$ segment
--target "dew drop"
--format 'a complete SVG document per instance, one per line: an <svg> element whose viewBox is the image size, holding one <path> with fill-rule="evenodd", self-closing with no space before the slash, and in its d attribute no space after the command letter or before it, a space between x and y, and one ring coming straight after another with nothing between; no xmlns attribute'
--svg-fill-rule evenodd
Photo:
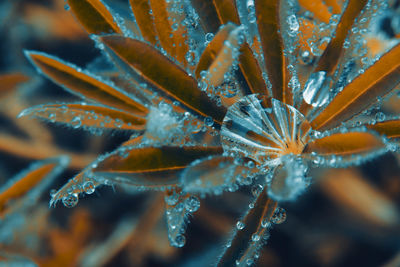
<svg viewBox="0 0 400 267"><path fill-rule="evenodd" d="M65 207L70 208L72 208L76 206L79 200L77 195L75 194L69 194L69 195L62 198L62 203L63 203Z"/></svg>
<svg viewBox="0 0 400 267"><path fill-rule="evenodd" d="M95 187L92 181L88 181L84 183L83 186L83 190L84 190L86 194L90 194L94 193L95 189Z"/></svg>
<svg viewBox="0 0 400 267"><path fill-rule="evenodd" d="M238 221L236 225L236 227L239 231L240 230L244 229L245 225L242 221Z"/></svg>
<svg viewBox="0 0 400 267"><path fill-rule="evenodd" d="M320 71L318 72L312 73L306 83L305 86L303 93L303 97L306 103L307 103L315 107L319 107L322 106L328 102L329 98L329 87L327 83L326 82L326 72L324 71Z"/></svg>
<svg viewBox="0 0 400 267"><path fill-rule="evenodd" d="M253 234L251 238L253 242L258 242L260 240L260 236L259 235L255 233L256 234Z"/></svg>
<svg viewBox="0 0 400 267"><path fill-rule="evenodd" d="M205 125L210 126L211 127L214 123L213 119L210 117L206 117L204 120Z"/></svg>
<svg viewBox="0 0 400 267"><path fill-rule="evenodd" d="M191 196L185 200L185 208L187 211L192 213L198 210L200 206L200 202L198 198L194 196Z"/></svg>
<svg viewBox="0 0 400 267"><path fill-rule="evenodd" d="M253 196L256 197L261 193L263 189L262 185L258 184L257 184L253 186L251 190Z"/></svg>
<svg viewBox="0 0 400 267"><path fill-rule="evenodd" d="M214 36L214 34L212 33L207 33L205 36L206 43L207 42L211 42Z"/></svg>
<svg viewBox="0 0 400 267"><path fill-rule="evenodd" d="M287 18L287 22L289 25L289 32L288 30L289 35L294 36L296 35L299 29L299 24L297 18L294 14L292 14Z"/></svg>
<svg viewBox="0 0 400 267"><path fill-rule="evenodd" d="M286 212L283 208L279 207L275 210L275 211L271 219L271 222L275 224L279 224L283 223L286 219Z"/></svg>
<svg viewBox="0 0 400 267"><path fill-rule="evenodd" d="M174 241L175 241L175 246L178 247L183 247L185 245L186 241L186 239L184 235L180 234L178 235L177 235Z"/></svg>
<svg viewBox="0 0 400 267"><path fill-rule="evenodd" d="M383 112L379 112L375 114L376 121L380 122L384 121L386 117L384 113Z"/></svg>

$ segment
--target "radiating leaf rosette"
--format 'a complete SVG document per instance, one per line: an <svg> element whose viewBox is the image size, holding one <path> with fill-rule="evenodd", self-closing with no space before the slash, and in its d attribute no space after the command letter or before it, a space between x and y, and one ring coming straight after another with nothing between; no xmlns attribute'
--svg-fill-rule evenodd
<svg viewBox="0 0 400 267"><path fill-rule="evenodd" d="M286 154L300 154L308 141L311 128L309 123L300 112L293 107L276 100L253 94L245 97L230 107L224 119L221 131L221 137L222 145L225 151L234 155L236 154L253 159L260 164L268 166L275 166L280 164L279 156Z"/></svg>

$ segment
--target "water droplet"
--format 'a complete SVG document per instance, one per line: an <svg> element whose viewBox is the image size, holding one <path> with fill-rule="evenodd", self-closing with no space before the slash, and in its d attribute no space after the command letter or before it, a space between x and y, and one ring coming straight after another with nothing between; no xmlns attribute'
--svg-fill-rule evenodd
<svg viewBox="0 0 400 267"><path fill-rule="evenodd" d="M50 197L54 197L57 192L57 190L55 189L51 189L50 192Z"/></svg>
<svg viewBox="0 0 400 267"><path fill-rule="evenodd" d="M70 122L73 127L73 128L77 129L78 128L82 125L81 118L78 116L77 116L73 118Z"/></svg>
<svg viewBox="0 0 400 267"><path fill-rule="evenodd" d="M213 119L210 117L206 117L204 120L205 125L210 126L211 127L214 123Z"/></svg>
<svg viewBox="0 0 400 267"><path fill-rule="evenodd" d="M184 235L180 234L178 235L177 235L174 241L175 241L175 244L173 244L177 247L183 247L185 245L186 241L186 239Z"/></svg>
<svg viewBox="0 0 400 267"><path fill-rule="evenodd" d="M386 117L384 113L382 112L377 112L375 115L376 121L380 122L384 121Z"/></svg>
<svg viewBox="0 0 400 267"><path fill-rule="evenodd" d="M251 238L253 242L256 242L260 240L260 236L259 235L255 233L256 234L253 234Z"/></svg>
<svg viewBox="0 0 400 267"><path fill-rule="evenodd" d="M206 43L207 42L211 42L214 36L214 34L212 33L207 33L205 36Z"/></svg>
<svg viewBox="0 0 400 267"><path fill-rule="evenodd" d="M236 225L236 227L239 231L240 230L244 229L245 225L242 221L238 221Z"/></svg>
<svg viewBox="0 0 400 267"><path fill-rule="evenodd" d="M179 194L175 192L174 192L170 195L165 196L165 201L168 205L172 206L176 204L178 202L179 198Z"/></svg>
<svg viewBox="0 0 400 267"><path fill-rule="evenodd" d="M275 211L271 219L271 222L275 224L279 224L283 223L286 219L286 212L283 208L279 207L275 210Z"/></svg>
<svg viewBox="0 0 400 267"><path fill-rule="evenodd" d="M327 83L326 72L324 71L320 71L318 72L312 73L306 83L305 86L303 93L303 97L306 103L307 103L315 107L319 107L322 106L328 102L329 98L329 84Z"/></svg>
<svg viewBox="0 0 400 267"><path fill-rule="evenodd" d="M72 208L76 206L79 200L77 195L75 194L69 194L69 195L62 198L62 203L63 203L65 207L70 208Z"/></svg>
<svg viewBox="0 0 400 267"><path fill-rule="evenodd" d="M88 181L84 183L83 186L83 190L84 190L86 194L90 194L94 193L95 189L94 183L92 181Z"/></svg>
<svg viewBox="0 0 400 267"><path fill-rule="evenodd" d="M251 190L253 196L256 197L262 192L263 188L263 186L259 184L257 184L253 186Z"/></svg>
<svg viewBox="0 0 400 267"><path fill-rule="evenodd" d="M185 200L185 208L187 211L192 213L198 210L200 206L200 202L198 198L194 196L191 196Z"/></svg>
<svg viewBox="0 0 400 267"><path fill-rule="evenodd" d="M271 225L269 220L267 219L263 219L261 223L261 227L266 228L267 228Z"/></svg>
<svg viewBox="0 0 400 267"><path fill-rule="evenodd" d="M289 32L288 30L289 35L294 36L296 35L299 29L299 24L297 18L294 14L292 14L287 18L287 22L289 25Z"/></svg>

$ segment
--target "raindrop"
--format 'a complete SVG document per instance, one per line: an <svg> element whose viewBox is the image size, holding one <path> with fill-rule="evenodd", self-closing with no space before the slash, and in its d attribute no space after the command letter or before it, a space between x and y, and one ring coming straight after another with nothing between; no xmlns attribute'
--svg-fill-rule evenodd
<svg viewBox="0 0 400 267"><path fill-rule="evenodd" d="M72 122L70 122L73 127L73 128L77 129L78 128L82 125L81 118L78 116L74 117L71 121Z"/></svg>
<svg viewBox="0 0 400 267"><path fill-rule="evenodd" d="M183 247L185 245L186 241L186 239L184 235L180 234L178 235L177 235L175 239L175 244L173 244L177 247Z"/></svg>
<svg viewBox="0 0 400 267"><path fill-rule="evenodd" d="M266 228L268 228L270 225L270 223L268 219L263 219L261 223L261 227Z"/></svg>
<svg viewBox="0 0 400 267"><path fill-rule="evenodd" d="M260 240L260 236L259 235L255 233L255 234L252 235L252 241L255 242L259 241Z"/></svg>
<svg viewBox="0 0 400 267"><path fill-rule="evenodd" d="M383 112L379 112L375 114L376 121L380 122L384 121L386 117L384 113Z"/></svg>
<svg viewBox="0 0 400 267"><path fill-rule="evenodd" d="M86 194L90 194L94 193L95 189L95 186L93 182L92 181L88 181L84 183L83 186L83 190L84 190Z"/></svg>
<svg viewBox="0 0 400 267"><path fill-rule="evenodd" d="M214 34L212 33L207 33L205 36L206 43L207 42L211 42L214 36Z"/></svg>
<svg viewBox="0 0 400 267"><path fill-rule="evenodd" d="M258 184L257 184L253 186L251 190L253 196L256 197L261 193L263 189L262 185Z"/></svg>
<svg viewBox="0 0 400 267"><path fill-rule="evenodd" d="M70 208L72 208L76 206L78 202L78 200L79 200L77 195L75 194L69 194L69 195L62 198L62 203L63 203L65 207Z"/></svg>
<svg viewBox="0 0 400 267"><path fill-rule="evenodd" d="M205 125L210 126L211 127L214 123L213 119L210 117L206 117L204 120Z"/></svg>
<svg viewBox="0 0 400 267"><path fill-rule="evenodd" d="M242 221L238 221L236 225L236 227L239 231L240 230L244 229L245 225Z"/></svg>
<svg viewBox="0 0 400 267"><path fill-rule="evenodd" d="M286 212L283 208L279 207L275 210L275 211L271 219L271 222L275 224L279 224L283 223L286 219Z"/></svg>
<svg viewBox="0 0 400 267"><path fill-rule="evenodd" d="M287 18L287 22L289 25L289 32L288 30L289 35L294 36L296 35L299 29L299 24L297 18L294 14L292 14Z"/></svg>
<svg viewBox="0 0 400 267"><path fill-rule="evenodd" d="M185 208L187 211L192 213L198 210L200 206L200 202L198 198L194 196L191 196L185 200Z"/></svg>
<svg viewBox="0 0 400 267"><path fill-rule="evenodd" d="M315 107L319 107L322 106L328 102L329 98L329 84L325 81L327 81L326 76L326 72L324 71L320 71L311 74L305 85L305 88L303 92L303 97L306 103L307 103Z"/></svg>

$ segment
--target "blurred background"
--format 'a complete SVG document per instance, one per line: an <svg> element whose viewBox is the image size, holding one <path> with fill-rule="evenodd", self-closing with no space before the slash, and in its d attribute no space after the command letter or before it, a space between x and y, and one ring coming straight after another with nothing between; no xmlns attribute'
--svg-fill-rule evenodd
<svg viewBox="0 0 400 267"><path fill-rule="evenodd" d="M104 136L95 136L83 131L47 124L36 120L16 118L20 111L29 106L44 103L75 100L73 96L63 91L59 86L40 76L24 56L23 50L37 50L51 54L83 67L96 63L96 59L100 54L85 31L74 18L63 0L0 0L0 186L35 161L59 155L68 155L71 159L70 166L42 193L39 203L20 215L11 231L4 218L0 217L0 266L7 266L13 262L18 266L82 266L208 266L215 263L232 229L250 201L251 196L249 188L215 197L209 197L201 201L201 207L190 220L185 247L179 249L169 246L163 210L163 196L148 192L134 192L121 188L104 187L80 201L75 208L69 209L60 204L53 208L48 208L51 188L58 189L99 155L114 149L130 136L119 133L109 133ZM258 266L376 266L395 267L400 265L400 158L392 153L356 168L327 170L317 170L310 190L294 202L281 204L287 212L287 220L273 229L260 257ZM400 1L389 1L388 7L366 35L371 53L378 53L386 44L399 37L400 29ZM400 95L394 95L387 103L385 112L400 113ZM124 0L118 0L114 5L126 4Z"/></svg>

